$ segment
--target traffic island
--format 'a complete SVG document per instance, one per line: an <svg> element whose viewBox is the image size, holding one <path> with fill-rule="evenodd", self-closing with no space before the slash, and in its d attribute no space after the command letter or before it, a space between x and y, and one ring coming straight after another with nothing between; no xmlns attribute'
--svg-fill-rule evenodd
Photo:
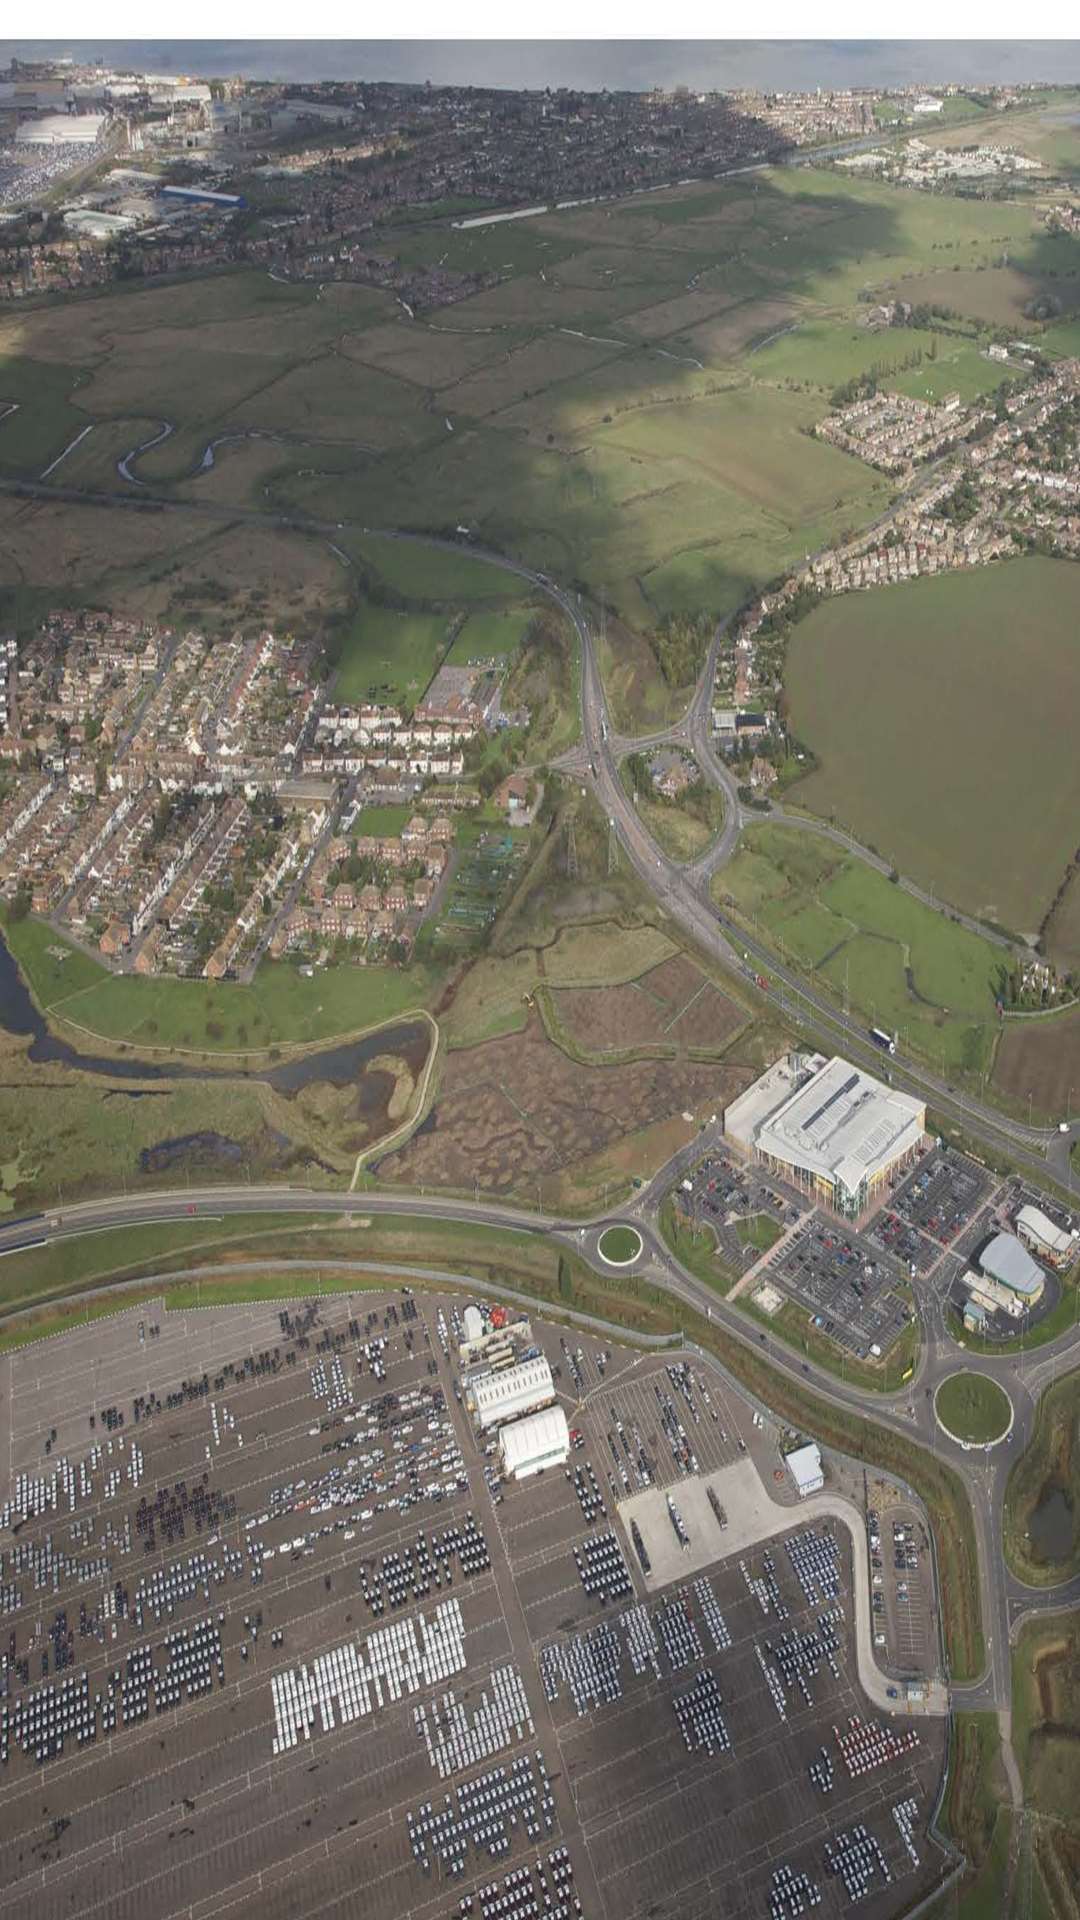
<svg viewBox="0 0 1080 1920"><path fill-rule="evenodd" d="M968 1371L958 1371L941 1382L934 1395L934 1412L939 1426L948 1437L966 1449L974 1448L989 1449L1007 1437L1013 1426L1014 1410L1010 1398L1003 1388L989 1376Z"/></svg>
<svg viewBox="0 0 1080 1920"><path fill-rule="evenodd" d="M597 1244L597 1251L602 1262L610 1268L628 1268L636 1263L643 1251L642 1235L633 1227L621 1224L607 1228L600 1234Z"/></svg>

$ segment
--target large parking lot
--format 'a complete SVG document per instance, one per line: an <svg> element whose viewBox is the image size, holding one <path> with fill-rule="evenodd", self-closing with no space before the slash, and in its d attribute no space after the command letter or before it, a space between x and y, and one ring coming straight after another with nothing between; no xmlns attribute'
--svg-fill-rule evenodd
<svg viewBox="0 0 1080 1920"><path fill-rule="evenodd" d="M808 1311L821 1329L836 1343L861 1358L887 1354L911 1318L912 1308L897 1289L902 1276L896 1263L863 1235L856 1234L835 1218L818 1213L783 1246L768 1264L767 1279Z"/></svg>
<svg viewBox="0 0 1080 1920"><path fill-rule="evenodd" d="M871 1598L875 1644L883 1662L892 1673L918 1680L933 1665L937 1636L930 1543L920 1514L894 1491L887 1489L878 1506L870 1509L867 1519L872 1591Z"/></svg>
<svg viewBox="0 0 1080 1920"><path fill-rule="evenodd" d="M825 1853L861 1822L879 1846L874 1911L888 1917L930 1887L941 1863L923 1828L942 1767L942 1723L900 1714L886 1725L860 1692L854 1663L851 1549L846 1530L777 1508L778 1542L727 1552L719 1524L710 1562L648 1589L621 1514L629 1496L674 1497L711 1474L750 1473L748 1407L713 1369L536 1326L579 1440L564 1470L489 1491L490 1466L455 1395L453 1302L401 1292L168 1315L146 1306L0 1358L6 1473L0 1488L5 1694L0 1711L0 1915L128 1917L365 1915L377 1920L575 1916L767 1914L775 1873L788 1865L821 1886L823 1914L847 1910L842 1873L829 1872Z"/></svg>
<svg viewBox="0 0 1080 1920"><path fill-rule="evenodd" d="M994 1182L984 1169L965 1156L952 1150L934 1149L908 1176L892 1196L889 1208L907 1225L932 1238L941 1246L950 1247L974 1219L985 1202Z"/></svg>
<svg viewBox="0 0 1080 1920"><path fill-rule="evenodd" d="M697 1228L706 1223L715 1231L720 1257L738 1274L758 1260L767 1241L795 1224L808 1208L807 1198L773 1175L719 1148L701 1161L684 1180L676 1197L681 1210L689 1215Z"/></svg>

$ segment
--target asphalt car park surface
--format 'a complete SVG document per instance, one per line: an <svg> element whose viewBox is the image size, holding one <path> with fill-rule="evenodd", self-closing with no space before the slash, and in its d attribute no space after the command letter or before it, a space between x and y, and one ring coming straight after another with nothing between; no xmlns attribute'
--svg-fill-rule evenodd
<svg viewBox="0 0 1080 1920"><path fill-rule="evenodd" d="M682 1182L678 1196L680 1207L692 1217L696 1226L706 1224L714 1228L720 1255L736 1273L750 1267L760 1256L760 1249L741 1240L734 1221L761 1215L769 1217L780 1231L788 1229L809 1209L807 1198L778 1178L720 1149L704 1158Z"/></svg>
<svg viewBox="0 0 1080 1920"><path fill-rule="evenodd" d="M890 1200L890 1208L907 1224L931 1236L942 1246L950 1246L972 1221L984 1203L994 1183L992 1176L966 1156L955 1151L934 1148L897 1188Z"/></svg>
<svg viewBox="0 0 1080 1920"><path fill-rule="evenodd" d="M896 1290L902 1275L893 1258L833 1216L817 1213L777 1251L765 1270L768 1280L810 1312L816 1323L837 1344L863 1359L875 1345L886 1355L911 1317L911 1308Z"/></svg>
<svg viewBox="0 0 1080 1920"><path fill-rule="evenodd" d="M882 1663L891 1672L918 1683L932 1664L935 1638L933 1579L929 1542L922 1518L910 1504L887 1492L867 1517L871 1565L873 1627L876 1635L884 1633L885 1645L878 1648Z"/></svg>
<svg viewBox="0 0 1080 1920"><path fill-rule="evenodd" d="M0 1915L123 1917L354 1914L382 1920L556 1916L767 1912L772 1875L788 1860L823 1886L822 1912L839 1911L840 1885L825 1867L825 1839L864 1818L895 1872L880 1912L909 1901L941 1865L922 1828L942 1765L940 1724L919 1721L919 1746L871 1774L848 1778L831 1730L853 1713L876 1720L855 1679L848 1552L839 1602L806 1603L782 1546L772 1552L788 1619L764 1614L752 1581L763 1581L765 1548L730 1557L650 1595L617 1514L609 1477L641 1489L640 1450L656 1490L741 1462L750 1409L711 1370L535 1325L579 1441L567 1467L491 1490L491 1462L455 1397L453 1302L398 1293L311 1302L165 1315L148 1305L3 1358L0 1389L10 1410L7 1469L0 1487L4 1761L0 1766ZM623 1698L578 1713L543 1684L545 1653L633 1617L656 1662L623 1674ZM760 1662L789 1630L807 1634L838 1603L836 1678L822 1662L781 1721ZM915 1796L918 1869L908 1859L890 1808ZM823 1794L806 1771L823 1744L832 1748L836 1785ZM64 1750L38 1764L34 1755L61 1730ZM798 1529L798 1512L777 1512L780 1529ZM610 1578L617 1559L630 1590Z"/></svg>

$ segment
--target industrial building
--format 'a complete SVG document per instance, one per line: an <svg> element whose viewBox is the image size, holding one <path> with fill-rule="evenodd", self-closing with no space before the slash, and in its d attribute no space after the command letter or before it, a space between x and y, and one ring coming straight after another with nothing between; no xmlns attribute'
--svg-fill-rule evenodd
<svg viewBox="0 0 1080 1920"><path fill-rule="evenodd" d="M1072 1266L1080 1253L1080 1231L1074 1228L1071 1232L1059 1227L1040 1209L1031 1205L1024 1205L1018 1211L1015 1221L1017 1234L1022 1243L1040 1260L1060 1270Z"/></svg>
<svg viewBox="0 0 1080 1920"><path fill-rule="evenodd" d="M102 137L107 124L107 116L93 113L79 114L55 113L24 121L18 128L16 136L17 143L50 146L65 144L93 145Z"/></svg>
<svg viewBox="0 0 1080 1920"><path fill-rule="evenodd" d="M466 1402L479 1430L484 1433L552 1405L556 1397L550 1364L542 1354L501 1371L486 1373L466 1384Z"/></svg>
<svg viewBox="0 0 1080 1920"><path fill-rule="evenodd" d="M85 207L69 210L63 216L64 226L71 232L91 238L105 240L116 239L137 229L139 222L129 215Z"/></svg>
<svg viewBox="0 0 1080 1920"><path fill-rule="evenodd" d="M744 1152L845 1218L857 1219L887 1180L915 1159L925 1134L925 1103L881 1083L869 1073L836 1056L828 1061L822 1055L790 1054L776 1063L724 1112L724 1135Z"/></svg>
<svg viewBox="0 0 1080 1920"><path fill-rule="evenodd" d="M785 1463L800 1499L821 1490L824 1486L824 1476L822 1459L819 1447L815 1442L809 1442L785 1455Z"/></svg>
<svg viewBox="0 0 1080 1920"><path fill-rule="evenodd" d="M1045 1279L1041 1269L1018 1238L1011 1234L1000 1232L994 1235L978 1257L977 1266L980 1274L1014 1296L1023 1305L1030 1307L1038 1302L1044 1289Z"/></svg>
<svg viewBox="0 0 1080 1920"><path fill-rule="evenodd" d="M553 1466L564 1466L569 1454L569 1435L566 1417L562 1407L555 1405L504 1426L499 1433L499 1455L501 1470L505 1477L520 1480Z"/></svg>
<svg viewBox="0 0 1080 1920"><path fill-rule="evenodd" d="M458 1361L463 1372L474 1369L489 1371L508 1368L527 1358L533 1358L539 1350L534 1345L531 1323L526 1315L497 1306L492 1307L468 1305L463 1312L463 1337L458 1344Z"/></svg>
<svg viewBox="0 0 1080 1920"><path fill-rule="evenodd" d="M207 187L167 185L161 188L162 198L181 203L216 207L226 211L241 210L247 205L243 195L221 192Z"/></svg>

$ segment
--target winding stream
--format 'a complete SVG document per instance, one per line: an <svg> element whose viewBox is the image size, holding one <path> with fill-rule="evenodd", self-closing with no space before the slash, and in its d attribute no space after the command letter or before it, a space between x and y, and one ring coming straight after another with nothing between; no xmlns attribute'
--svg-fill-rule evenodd
<svg viewBox="0 0 1080 1920"><path fill-rule="evenodd" d="M314 1083L329 1083L338 1088L358 1084L370 1062L382 1054L406 1060L416 1079L422 1071L431 1045L431 1032L425 1020L403 1020L355 1039L308 1052L262 1069L196 1066L173 1060L164 1063L127 1054L114 1058L86 1053L51 1031L29 992L13 956L0 935L0 1026L15 1036L31 1035L28 1059L36 1063L56 1063L115 1080L168 1081L186 1080L259 1081L287 1097Z"/></svg>

